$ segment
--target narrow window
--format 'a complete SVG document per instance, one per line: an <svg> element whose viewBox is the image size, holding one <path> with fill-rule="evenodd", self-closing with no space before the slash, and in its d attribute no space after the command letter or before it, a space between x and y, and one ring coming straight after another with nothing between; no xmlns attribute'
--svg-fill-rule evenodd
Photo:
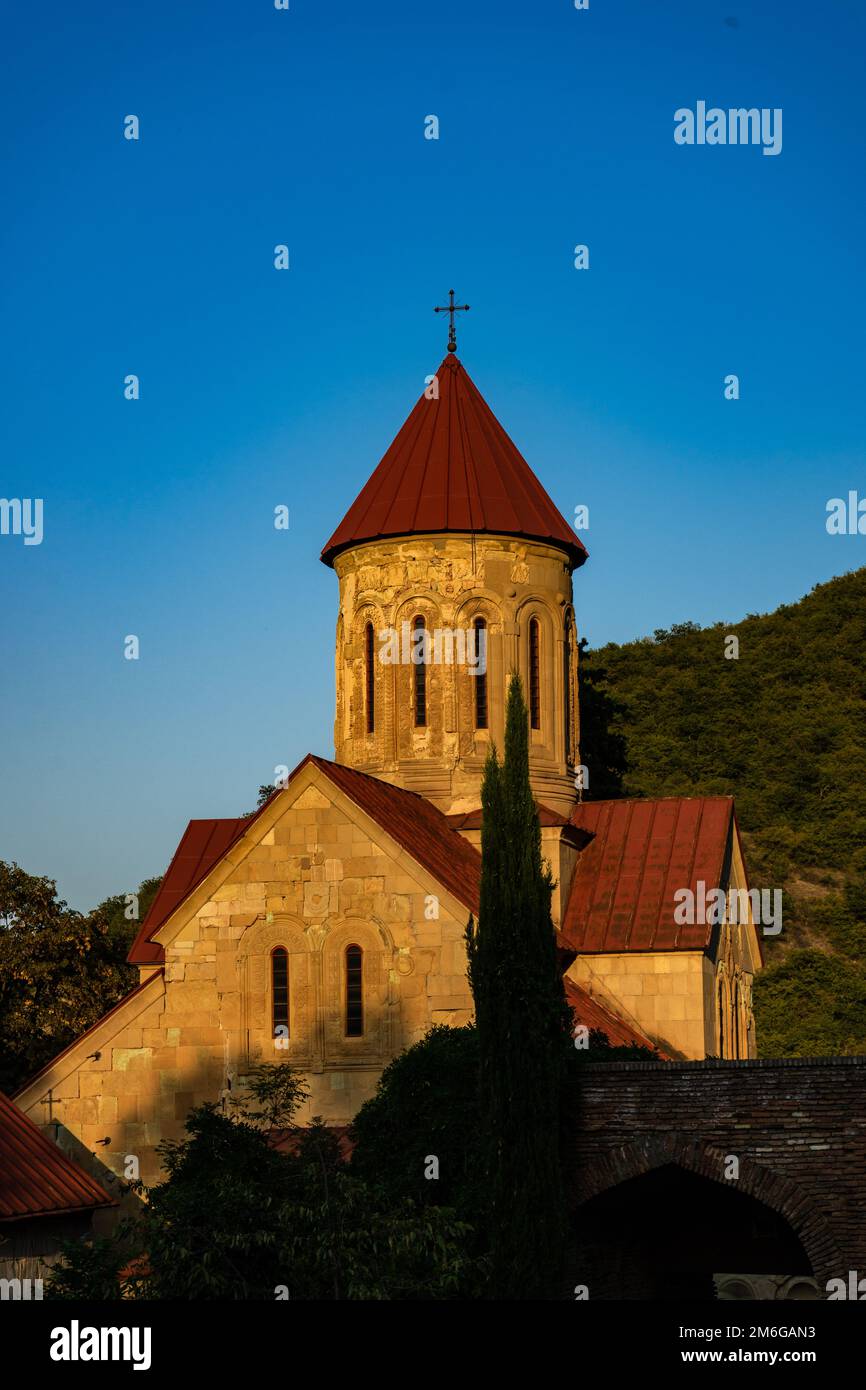
<svg viewBox="0 0 866 1390"><path fill-rule="evenodd" d="M740 1027L740 1011L739 988L738 983L735 981L732 994L732 1056L739 1059L741 1046Z"/></svg>
<svg viewBox="0 0 866 1390"><path fill-rule="evenodd" d="M349 945L345 951L346 974L346 1037L358 1037L363 1035L363 982L362 949L356 945Z"/></svg>
<svg viewBox="0 0 866 1390"><path fill-rule="evenodd" d="M365 667L366 689L366 727L368 733L373 733L375 728L375 674L374 631L372 623L368 621L365 632Z"/></svg>
<svg viewBox="0 0 866 1390"><path fill-rule="evenodd" d="M724 981L720 978L718 988L718 1054L720 1059L725 1057L726 1042L725 1011Z"/></svg>
<svg viewBox="0 0 866 1390"><path fill-rule="evenodd" d="M277 1042L289 1038L288 954L286 950L278 947L272 953L272 1030L274 1038Z"/></svg>
<svg viewBox="0 0 866 1390"><path fill-rule="evenodd" d="M426 699L427 689L426 681L427 671L426 660L421 660L414 667L414 695L415 725L423 728L427 723L427 703ZM414 618L413 628L415 632L424 631L426 626L424 617L419 615ZM419 641L413 639L413 659L416 651L420 648L423 656L426 656L426 638Z"/></svg>
<svg viewBox="0 0 866 1390"><path fill-rule="evenodd" d="M474 656L475 664L473 674L475 693L475 725L477 729L488 729L487 656L488 658L487 627L484 618L477 618L474 622Z"/></svg>
<svg viewBox="0 0 866 1390"><path fill-rule="evenodd" d="M539 624L537 619L532 618L529 625L529 689L530 723L532 729L540 729L540 692L539 669L539 649L540 645Z"/></svg>
<svg viewBox="0 0 866 1390"><path fill-rule="evenodd" d="M567 616L565 621L563 650L564 654L564 678L563 682L564 700L564 717L565 751L566 763L570 764L573 760L571 682L571 618Z"/></svg>

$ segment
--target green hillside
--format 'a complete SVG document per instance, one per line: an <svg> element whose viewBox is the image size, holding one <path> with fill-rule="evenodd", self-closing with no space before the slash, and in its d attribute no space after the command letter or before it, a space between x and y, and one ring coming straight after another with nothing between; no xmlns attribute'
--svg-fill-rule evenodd
<svg viewBox="0 0 866 1390"><path fill-rule="evenodd" d="M734 795L753 887L783 887L784 927L780 937L764 939L767 967L755 983L760 1055L785 1056L866 1052L866 568L815 587L805 598L771 613L702 629L688 621L633 643L582 650L581 704L583 760L590 770L590 796Z"/></svg>

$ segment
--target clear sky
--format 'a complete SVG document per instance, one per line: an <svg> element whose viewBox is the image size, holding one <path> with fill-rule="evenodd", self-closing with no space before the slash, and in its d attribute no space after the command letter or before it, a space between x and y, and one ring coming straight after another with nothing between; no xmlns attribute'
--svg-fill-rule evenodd
<svg viewBox="0 0 866 1390"><path fill-rule="evenodd" d="M332 750L337 579L317 555L444 355L447 325L431 311L452 286L473 307L459 327L459 355L565 516L589 505L588 561L575 580L578 627L593 643L627 640L679 620L734 620L799 598L816 583L866 562L866 538L826 535L826 500L866 486L864 439L864 4L852 0L595 0L582 12L570 0L298 1L278 12L270 0L155 0L81 5L49 0L6 7L3 44L9 63L0 98L4 152L2 496L45 500L42 545L0 535L3 645L1 857L55 878L70 903L83 909L164 869L189 817L243 814L276 765ZM674 143L674 111L697 105L783 109L783 150ZM141 377L140 400L123 397L127 373ZM740 400L724 400L724 377L739 375ZM289 245L290 270L273 268L276 244ZM139 636L140 660L124 660L125 635ZM273 529L276 505L290 507L290 530ZM124 117L139 116L140 140L124 140ZM576 244L589 245L590 269L574 269ZM428 115L439 117L439 140L423 138Z"/></svg>

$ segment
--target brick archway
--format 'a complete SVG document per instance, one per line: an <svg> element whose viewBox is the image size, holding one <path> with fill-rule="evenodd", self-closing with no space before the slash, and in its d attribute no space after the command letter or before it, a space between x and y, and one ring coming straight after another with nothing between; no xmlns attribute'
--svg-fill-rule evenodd
<svg viewBox="0 0 866 1390"><path fill-rule="evenodd" d="M593 1164L577 1175L573 1190L575 1219L579 1222L579 1210L585 1203L627 1181L668 1165L673 1165L754 1198L783 1218L797 1237L810 1262L815 1278L821 1287L843 1268L843 1261L835 1238L821 1212L817 1210L806 1191L790 1179L745 1156L739 1155L739 1177L735 1180L725 1179L726 1152L707 1144L670 1135L648 1137L622 1144L594 1156Z"/></svg>

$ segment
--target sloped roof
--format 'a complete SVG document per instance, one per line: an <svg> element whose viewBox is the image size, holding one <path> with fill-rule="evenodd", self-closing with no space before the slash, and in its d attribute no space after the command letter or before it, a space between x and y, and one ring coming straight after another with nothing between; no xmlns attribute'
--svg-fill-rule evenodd
<svg viewBox="0 0 866 1390"><path fill-rule="evenodd" d="M564 982L566 998L572 1009L575 1024L582 1024L591 1030L597 1030L605 1034L612 1046L638 1046L654 1049L662 1059L672 1060L667 1052L648 1038L636 1025L627 1022L573 980L566 976Z"/></svg>
<svg viewBox="0 0 866 1390"><path fill-rule="evenodd" d="M326 545L320 558L328 565L345 548L378 538L449 532L498 534L547 541L566 550L575 568L584 562L588 553L490 409L457 357L449 352L437 371L438 400L422 394L396 437Z"/></svg>
<svg viewBox="0 0 866 1390"><path fill-rule="evenodd" d="M574 809L570 822L593 837L578 856L562 929L565 942L578 953L688 949L707 949L714 929L710 923L678 924L674 919L676 891L689 888L695 893L700 879L709 889L726 887L734 813L732 797L711 797L584 802Z"/></svg>
<svg viewBox="0 0 866 1390"><path fill-rule="evenodd" d="M34 1122L4 1094L0 1092L0 1222L13 1221L35 1216L64 1214L117 1204L114 1199L81 1167L45 1135Z"/></svg>
<svg viewBox="0 0 866 1390"><path fill-rule="evenodd" d="M447 816L422 796L342 765L310 754L307 760L312 762L365 811L444 887L474 912L478 911L480 887L481 859L479 852L453 829Z"/></svg>
<svg viewBox="0 0 866 1390"><path fill-rule="evenodd" d="M561 947L574 953L707 948L713 927L699 923L681 926L674 923L674 893L703 879L708 889L719 886L728 861L733 810L731 797L587 802L574 808L569 823L587 842L579 854L560 936ZM479 910L481 855L458 831L480 826L480 812L448 817L422 796L310 753L292 773L288 783L310 762L317 767L473 913ZM175 909L198 886L265 807L246 818L190 821L128 957L132 965L162 964L165 952L153 937ZM540 807L542 824L558 824L559 816Z"/></svg>
<svg viewBox="0 0 866 1390"><path fill-rule="evenodd" d="M477 914L480 886L480 856L477 850L453 829L447 817L422 796L310 753L291 774L288 785L308 763L312 763L369 815L443 885ZM171 914L202 881L263 810L264 806L247 818L190 821L129 953L129 962L136 965L161 964L164 959L163 947L152 939Z"/></svg>
<svg viewBox="0 0 866 1390"><path fill-rule="evenodd" d="M542 823L572 828L584 844L577 861L557 947L562 968L566 970L576 955L597 952L704 949L710 944L711 925L677 925L674 921L674 893L703 879L707 888L727 886L734 814L731 797L708 798L589 802L576 806L569 821L540 807ZM458 832L481 824L478 813L447 816L422 796L310 753L291 774L288 785L311 762L467 908L478 913L481 869L481 854ZM195 889L265 808L246 818L190 822L128 959L135 964L160 964L164 948L152 939L177 906ZM565 986L577 1020L605 1032L612 1044L655 1046L644 1034L568 978Z"/></svg>
<svg viewBox="0 0 866 1390"><path fill-rule="evenodd" d="M151 940L154 933L224 855L256 816L252 816L230 819L196 819L189 822L155 897L152 902L128 955L129 963L137 965L161 964L165 956L162 948Z"/></svg>

